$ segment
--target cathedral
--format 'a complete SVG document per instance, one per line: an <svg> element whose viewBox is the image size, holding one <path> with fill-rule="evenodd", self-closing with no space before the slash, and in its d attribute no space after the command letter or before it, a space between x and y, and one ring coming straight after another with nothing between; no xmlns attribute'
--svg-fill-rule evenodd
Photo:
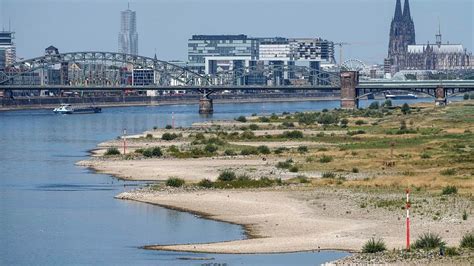
<svg viewBox="0 0 474 266"><path fill-rule="evenodd" d="M415 36L415 29L414 22L411 16L409 0L405 0L402 12L401 0L397 0L396 4L395 13L391 23L388 57L385 61L385 73L394 73L400 70L451 70L473 68L474 62L472 58L472 54L467 52L461 44L443 44L440 29L436 37L436 42L432 44L416 44Z"/></svg>

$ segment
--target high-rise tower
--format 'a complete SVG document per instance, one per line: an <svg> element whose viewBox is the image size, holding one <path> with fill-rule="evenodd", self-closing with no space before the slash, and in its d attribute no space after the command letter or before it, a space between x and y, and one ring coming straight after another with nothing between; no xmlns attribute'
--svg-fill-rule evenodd
<svg viewBox="0 0 474 266"><path fill-rule="evenodd" d="M405 0L403 12L402 13L401 0L397 0L396 4L395 13L391 23L390 36L388 55L388 59L391 60L392 65L394 65L403 68L405 64L405 54L406 54L408 45L412 45L415 44L415 29L413 20L411 16L409 0Z"/></svg>
<svg viewBox="0 0 474 266"><path fill-rule="evenodd" d="M118 38L118 49L119 53L123 53L137 55L138 53L138 34L136 30L136 12L131 10L128 6L127 10L121 12L121 23L120 32Z"/></svg>

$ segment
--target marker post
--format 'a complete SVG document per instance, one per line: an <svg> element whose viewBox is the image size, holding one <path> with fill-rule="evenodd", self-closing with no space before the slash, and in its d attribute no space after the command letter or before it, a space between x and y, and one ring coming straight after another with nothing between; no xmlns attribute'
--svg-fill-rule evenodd
<svg viewBox="0 0 474 266"><path fill-rule="evenodd" d="M410 214L409 216L410 204L409 197L410 193L409 189L406 189L406 248L408 252L410 249Z"/></svg>
<svg viewBox="0 0 474 266"><path fill-rule="evenodd" d="M126 152L126 145L127 147L126 138L127 132L126 128L124 128L123 133L123 153L125 156Z"/></svg>

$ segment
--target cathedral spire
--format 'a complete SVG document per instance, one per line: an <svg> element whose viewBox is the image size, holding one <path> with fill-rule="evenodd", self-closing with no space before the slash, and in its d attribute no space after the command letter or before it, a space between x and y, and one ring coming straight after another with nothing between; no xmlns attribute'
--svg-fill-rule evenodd
<svg viewBox="0 0 474 266"><path fill-rule="evenodd" d="M411 19L411 14L410 9L409 0L405 0L404 6L403 17L403 18L407 19Z"/></svg>
<svg viewBox="0 0 474 266"><path fill-rule="evenodd" d="M397 0L396 5L395 13L394 18L396 20L402 18L402 11L401 4L401 0Z"/></svg>

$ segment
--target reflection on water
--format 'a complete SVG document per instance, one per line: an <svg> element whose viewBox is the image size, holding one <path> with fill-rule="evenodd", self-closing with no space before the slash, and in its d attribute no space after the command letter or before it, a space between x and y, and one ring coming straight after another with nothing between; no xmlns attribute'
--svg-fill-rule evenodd
<svg viewBox="0 0 474 266"><path fill-rule="evenodd" d="M242 115L250 115L254 113L276 113L327 109L339 107L339 101L230 104L215 104L215 114L209 118L197 115L197 105L184 105L145 107L107 108L100 114L78 115L55 115L48 110L0 112L0 265L23 264L135 264L200 265L208 263L218 263L254 265L286 265L295 264L312 265L338 258L347 254L342 252L245 255L190 254L182 253L150 251L136 248L144 245L223 241L244 238L243 230L239 226L197 218L193 215L135 202L116 200L112 197L124 190L133 189L137 183L117 180L107 175L96 174L87 169L76 167L75 162L84 159L98 143L119 136L125 127L129 134L138 133L156 126L161 127L172 123L171 113L175 113L175 126L186 126L211 119L229 119ZM211 261L189 260L193 258L215 258Z"/></svg>

